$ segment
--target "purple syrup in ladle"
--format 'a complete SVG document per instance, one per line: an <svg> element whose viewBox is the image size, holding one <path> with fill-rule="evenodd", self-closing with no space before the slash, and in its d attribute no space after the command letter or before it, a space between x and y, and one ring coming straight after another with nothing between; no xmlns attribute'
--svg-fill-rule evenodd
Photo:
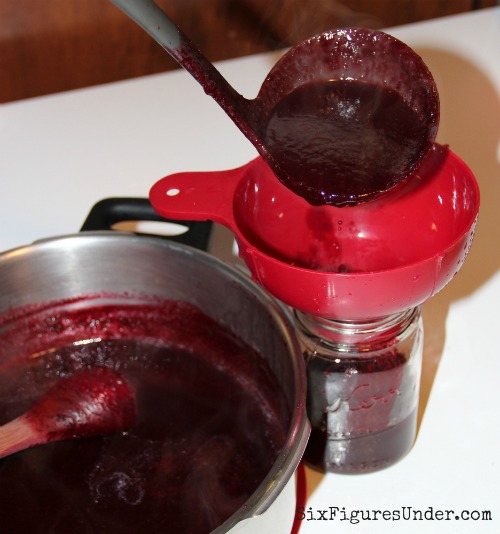
<svg viewBox="0 0 500 534"><path fill-rule="evenodd" d="M207 94L213 97L257 149L279 180L313 205L354 205L377 197L401 183L419 166L432 146L436 135L439 116L438 94L431 74L418 55L398 40L382 32L362 29L341 29L316 36L292 48L272 69L255 99L248 100L235 91L215 68L152 0L111 0L161 44L202 86Z"/></svg>
<svg viewBox="0 0 500 534"><path fill-rule="evenodd" d="M291 189L314 205L331 204L339 206L358 203L392 188L416 166L422 153L428 150L427 126L414 110L394 91L373 84L352 80L338 80L329 82L317 82L301 86L281 100L273 111L265 133L266 146L273 159L283 171L282 181Z"/></svg>

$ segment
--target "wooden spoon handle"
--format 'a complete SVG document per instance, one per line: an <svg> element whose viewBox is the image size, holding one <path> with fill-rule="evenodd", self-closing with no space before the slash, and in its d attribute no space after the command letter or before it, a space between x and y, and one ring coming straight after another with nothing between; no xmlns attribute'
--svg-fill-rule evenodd
<svg viewBox="0 0 500 534"><path fill-rule="evenodd" d="M10 455L38 444L43 441L42 437L37 433L23 415L0 427L0 458Z"/></svg>
<svg viewBox="0 0 500 534"><path fill-rule="evenodd" d="M136 423L137 411L135 393L125 379L113 370L106 368L94 368L79 372L66 378L58 380L27 412L0 428L0 458L27 448L33 446L62 440L108 434L130 428Z"/></svg>

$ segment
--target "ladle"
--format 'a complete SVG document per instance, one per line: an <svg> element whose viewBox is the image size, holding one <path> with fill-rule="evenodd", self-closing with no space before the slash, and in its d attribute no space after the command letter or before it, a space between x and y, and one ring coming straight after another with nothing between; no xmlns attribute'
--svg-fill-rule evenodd
<svg viewBox="0 0 500 534"><path fill-rule="evenodd" d="M288 51L272 69L255 99L249 100L240 95L152 0L111 0L168 51L174 59L190 73L215 100L253 144L277 177L290 189L314 205L330 204L340 206L358 203L373 199L398 185L415 171L428 153L436 136L439 118L439 98L432 76L420 57L402 42L382 32L363 29L341 29L327 32L311 38Z"/></svg>
<svg viewBox="0 0 500 534"><path fill-rule="evenodd" d="M78 373L57 381L29 410L12 421L0 427L0 458L7 456L36 445L80 437L102 435L129 428L134 425L136 418L136 410L135 395L128 383L118 374L111 369L97 368Z"/></svg>

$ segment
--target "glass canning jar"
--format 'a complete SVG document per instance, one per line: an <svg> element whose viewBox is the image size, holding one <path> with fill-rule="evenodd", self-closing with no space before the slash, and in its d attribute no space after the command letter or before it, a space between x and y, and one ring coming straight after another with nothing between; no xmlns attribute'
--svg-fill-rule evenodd
<svg viewBox="0 0 500 534"><path fill-rule="evenodd" d="M362 473L379 470L396 462L409 451L415 439L423 342L423 331L420 306L387 317L364 321L344 321L321 318L295 311L298 334L307 363L308 396L307 404L312 430L304 458L307 464L321 472L350 473Z"/></svg>

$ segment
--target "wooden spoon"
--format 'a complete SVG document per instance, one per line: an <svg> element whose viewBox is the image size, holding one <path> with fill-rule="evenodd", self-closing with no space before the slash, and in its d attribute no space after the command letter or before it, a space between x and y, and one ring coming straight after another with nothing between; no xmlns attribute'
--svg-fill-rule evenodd
<svg viewBox="0 0 500 534"><path fill-rule="evenodd" d="M135 395L129 384L115 371L105 368L95 368L77 373L67 378L61 379L26 412L12 421L0 427L0 458L37 445L74 438L107 434L130 428L135 424L137 412Z"/></svg>

